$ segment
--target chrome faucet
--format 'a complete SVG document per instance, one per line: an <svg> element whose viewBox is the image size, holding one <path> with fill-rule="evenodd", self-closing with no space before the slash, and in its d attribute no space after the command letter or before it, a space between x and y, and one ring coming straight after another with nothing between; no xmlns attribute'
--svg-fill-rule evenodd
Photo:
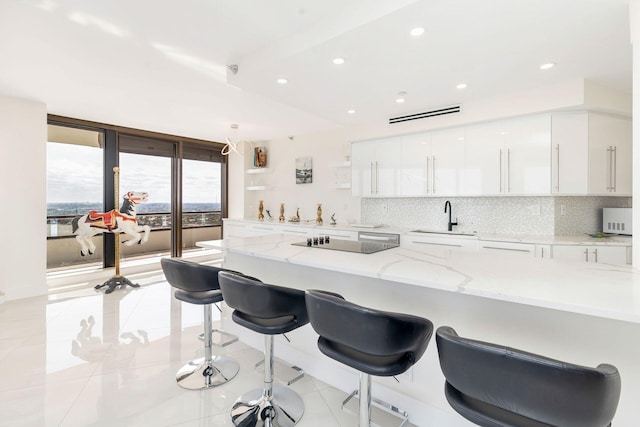
<svg viewBox="0 0 640 427"><path fill-rule="evenodd" d="M458 225L456 217L456 222L452 222L451 218L452 214L452 210L450 201L447 200L445 203L445 213L449 212L448 225L448 231L452 231L452 228L455 224L456 226Z"/></svg>

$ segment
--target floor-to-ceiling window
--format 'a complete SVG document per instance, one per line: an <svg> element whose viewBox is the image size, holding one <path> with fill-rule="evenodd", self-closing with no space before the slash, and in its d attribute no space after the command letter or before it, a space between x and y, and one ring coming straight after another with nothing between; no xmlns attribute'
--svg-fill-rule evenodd
<svg viewBox="0 0 640 427"><path fill-rule="evenodd" d="M222 201L223 161L220 151L193 144L182 144L182 165L181 169L182 175L181 197L182 207L182 251L188 251L197 249L195 243L200 240L211 240L221 238L220 228L221 224Z"/></svg>
<svg viewBox="0 0 640 427"><path fill-rule="evenodd" d="M101 213L122 205L124 194L130 192L147 192L149 201L136 205L138 224L150 226L149 239L143 244L121 245L121 259L142 258L160 255L181 255L183 251L196 250L195 242L220 238L222 211L225 204L225 176L224 157L220 154L221 144L107 126L101 129L98 124L87 143L52 142L48 164L49 188L48 193L49 211L47 217L50 232L48 238L48 265L50 270L74 267L84 264L100 268L114 265L114 235L100 232L89 240L94 243L91 251L84 250L84 256L80 255L81 246L74 236L73 219L94 210ZM69 125L57 118L50 127L73 131L81 127L74 118ZM119 166L119 182L114 182L113 166ZM120 242L129 240L129 236L120 233ZM116 183L119 195L114 194Z"/></svg>
<svg viewBox="0 0 640 427"><path fill-rule="evenodd" d="M73 220L93 210L101 211L103 207L103 148L104 142L103 133L97 130L49 125L48 130L47 155L47 269L54 270L71 266L90 265L103 265L102 235L94 236L96 250L91 254L81 254L81 247L74 237L74 229Z"/></svg>

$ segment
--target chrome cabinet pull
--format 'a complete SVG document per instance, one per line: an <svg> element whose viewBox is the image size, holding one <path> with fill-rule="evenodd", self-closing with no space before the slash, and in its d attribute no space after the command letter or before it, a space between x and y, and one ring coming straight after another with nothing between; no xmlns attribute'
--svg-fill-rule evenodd
<svg viewBox="0 0 640 427"><path fill-rule="evenodd" d="M507 149L507 171L506 175L507 181L507 192L509 193L511 192L510 181L510 149Z"/></svg>
<svg viewBox="0 0 640 427"><path fill-rule="evenodd" d="M584 251L585 257L585 261L588 262L588 249L585 249Z"/></svg>
<svg viewBox="0 0 640 427"><path fill-rule="evenodd" d="M430 171L429 166L429 157L431 156L427 156L426 159L426 193L429 194L429 175Z"/></svg>
<svg viewBox="0 0 640 427"><path fill-rule="evenodd" d="M532 252L528 249L506 248L504 247L484 246L483 246L483 250L484 249L503 250L506 251L525 252L527 253Z"/></svg>
<svg viewBox="0 0 640 427"><path fill-rule="evenodd" d="M617 191L616 179L617 173L617 147L613 145L612 150L613 161L612 174L612 189L614 192Z"/></svg>
<svg viewBox="0 0 640 427"><path fill-rule="evenodd" d="M432 157L432 191L434 195L436 193L435 178L435 171L436 167L435 163L436 159L434 154Z"/></svg>
<svg viewBox="0 0 640 427"><path fill-rule="evenodd" d="M372 195L374 194L373 187L373 178L374 180L373 171L373 162L370 162L370 194Z"/></svg>
<svg viewBox="0 0 640 427"><path fill-rule="evenodd" d="M597 263L598 261L598 256L597 249L594 249L593 253L594 255L594 262Z"/></svg>
<svg viewBox="0 0 640 427"><path fill-rule="evenodd" d="M375 193L378 194L379 192L379 172L378 163L376 160L375 165L375 177L376 175L375 182Z"/></svg>
<svg viewBox="0 0 640 427"><path fill-rule="evenodd" d="M499 192L502 193L502 178L503 180L502 173L502 149L500 149L499 152Z"/></svg>
<svg viewBox="0 0 640 427"><path fill-rule="evenodd" d="M555 151L556 149L556 191L559 191L560 177L560 148L559 144L556 144Z"/></svg>
<svg viewBox="0 0 640 427"><path fill-rule="evenodd" d="M612 148L610 145L607 149L607 190L610 191L612 190L611 179L612 159Z"/></svg>

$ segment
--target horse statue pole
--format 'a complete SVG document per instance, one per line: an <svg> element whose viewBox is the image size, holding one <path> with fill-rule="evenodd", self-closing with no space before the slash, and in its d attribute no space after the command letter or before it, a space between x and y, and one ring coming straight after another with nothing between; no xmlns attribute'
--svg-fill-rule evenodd
<svg viewBox="0 0 640 427"><path fill-rule="evenodd" d="M114 232L115 242L115 275L102 284L95 286L95 289L99 289L106 286L107 288L104 294L108 294L114 291L116 287L121 286L123 287L127 285L134 287L138 287L141 285L132 283L130 280L120 274L120 232ZM114 175L114 187L115 209L119 214L119 167L113 167Z"/></svg>

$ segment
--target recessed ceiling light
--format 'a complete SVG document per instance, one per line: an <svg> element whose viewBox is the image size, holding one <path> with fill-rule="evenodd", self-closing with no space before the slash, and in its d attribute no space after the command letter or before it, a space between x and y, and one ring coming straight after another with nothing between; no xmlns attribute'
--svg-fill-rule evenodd
<svg viewBox="0 0 640 427"><path fill-rule="evenodd" d="M547 70L552 68L557 64L553 63L547 63L540 65L539 69L540 68L542 70Z"/></svg>
<svg viewBox="0 0 640 427"><path fill-rule="evenodd" d="M460 90L467 88L469 86L465 83L460 83L456 85L456 88Z"/></svg>
<svg viewBox="0 0 640 427"><path fill-rule="evenodd" d="M333 64L337 65L341 65L345 63L345 59L341 57L337 57L332 60Z"/></svg>
<svg viewBox="0 0 640 427"><path fill-rule="evenodd" d="M283 85L288 83L288 80L285 78L279 78L277 81L277 83Z"/></svg>
<svg viewBox="0 0 640 427"><path fill-rule="evenodd" d="M405 101L405 99L400 97L401 98L397 98L396 101L396 103L404 103Z"/></svg>
<svg viewBox="0 0 640 427"><path fill-rule="evenodd" d="M353 114L357 113L356 112L354 109L351 109L347 110L347 113L352 115Z"/></svg>
<svg viewBox="0 0 640 427"><path fill-rule="evenodd" d="M411 30L410 33L412 36L417 37L423 34L425 30L423 27L416 27Z"/></svg>

